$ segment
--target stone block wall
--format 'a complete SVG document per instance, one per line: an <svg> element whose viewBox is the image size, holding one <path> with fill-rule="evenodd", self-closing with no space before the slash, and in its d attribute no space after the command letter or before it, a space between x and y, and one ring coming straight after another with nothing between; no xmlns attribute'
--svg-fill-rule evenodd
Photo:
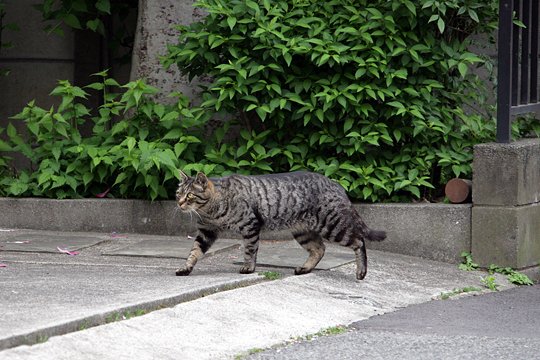
<svg viewBox="0 0 540 360"><path fill-rule="evenodd" d="M473 167L474 171L473 185L472 232L472 253L475 260L482 266L493 264L521 269L539 265L540 259L540 139L526 139L508 144L489 143L475 146Z"/></svg>

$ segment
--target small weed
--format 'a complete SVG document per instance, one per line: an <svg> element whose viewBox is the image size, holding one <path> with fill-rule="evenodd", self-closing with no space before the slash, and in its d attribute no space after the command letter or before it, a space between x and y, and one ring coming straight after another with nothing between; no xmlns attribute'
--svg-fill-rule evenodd
<svg viewBox="0 0 540 360"><path fill-rule="evenodd" d="M347 331L347 327L339 325L337 326L329 327L320 331L315 335L322 336L326 336L337 335L343 333Z"/></svg>
<svg viewBox="0 0 540 360"><path fill-rule="evenodd" d="M479 265L473 261L472 256L469 252L463 252L462 251L461 256L463 258L463 262L457 267L461 270L468 271L472 271L478 269Z"/></svg>
<svg viewBox="0 0 540 360"><path fill-rule="evenodd" d="M297 337L291 337L290 340L284 342L280 344L272 346L273 349L279 348L302 341L310 341L322 336L328 336L337 335L345 332L349 329L343 325L338 325L322 329L316 333ZM258 348L254 348L243 353L239 354L234 357L235 360L241 360L251 355L268 350L269 348L264 349Z"/></svg>
<svg viewBox="0 0 540 360"><path fill-rule="evenodd" d="M240 354L237 355L233 358L236 360L241 360L247 357L248 356L265 351L267 349L257 348L251 348L253 349L249 349L247 352Z"/></svg>
<svg viewBox="0 0 540 360"><path fill-rule="evenodd" d="M122 320L122 316L121 313L116 312L116 313L111 314L106 317L105 322L108 323L116 322Z"/></svg>
<svg viewBox="0 0 540 360"><path fill-rule="evenodd" d="M87 321L85 321L79 325L78 330L79 331L85 330L89 328L90 326L89 322Z"/></svg>
<svg viewBox="0 0 540 360"><path fill-rule="evenodd" d="M116 312L106 317L105 321L107 322L105 323L118 322L116 321L126 320L135 317L145 315L147 312L147 310L141 309L136 309L138 310L130 311L125 311L123 312L124 313Z"/></svg>
<svg viewBox="0 0 540 360"><path fill-rule="evenodd" d="M492 263L487 269L490 274L498 273L506 276L508 281L516 285L534 285L534 282L526 275L517 271L510 267L500 267ZM459 266L460 270L468 271L477 270L479 267L479 265L473 261L471 253L466 252L462 252L461 257L463 258L463 262ZM495 291L499 285L495 284L495 279L493 276L489 276L482 279L483 285Z"/></svg>
<svg viewBox="0 0 540 360"><path fill-rule="evenodd" d="M124 318L127 319L144 315L147 313L147 310L141 309L136 309L138 310L124 312Z"/></svg>
<svg viewBox="0 0 540 360"><path fill-rule="evenodd" d="M466 287L459 289L455 289L449 292L442 292L440 296L441 300L446 300L453 296L455 296L464 293L481 291L482 289L472 286L468 286L470 287Z"/></svg>
<svg viewBox="0 0 540 360"><path fill-rule="evenodd" d="M534 282L526 275L517 271L515 271L511 274L507 274L507 279L512 283L518 285L525 285L530 286L534 285Z"/></svg>
<svg viewBox="0 0 540 360"><path fill-rule="evenodd" d="M504 267L506 268L499 267L493 264L488 267L488 271L492 274L495 273L499 273L507 276L508 281L514 284L519 285L534 285L533 281L526 275L515 270L510 267Z"/></svg>
<svg viewBox="0 0 540 360"><path fill-rule="evenodd" d="M39 344L47 342L49 339L49 337L45 335L38 335L37 339L37 343Z"/></svg>
<svg viewBox="0 0 540 360"><path fill-rule="evenodd" d="M338 326L334 326L323 329L316 333L312 334L305 335L294 339L296 341L310 341L322 336L330 336L337 335L343 333L347 331L347 327L339 325Z"/></svg>
<svg viewBox="0 0 540 360"><path fill-rule="evenodd" d="M266 271L259 273L259 274L263 276L268 280L276 280L282 277L282 274L278 272L272 271Z"/></svg>
<svg viewBox="0 0 540 360"><path fill-rule="evenodd" d="M496 280L494 276L490 275L482 278L481 279L482 284L487 288L493 291L498 291L498 286L499 286L496 282Z"/></svg>

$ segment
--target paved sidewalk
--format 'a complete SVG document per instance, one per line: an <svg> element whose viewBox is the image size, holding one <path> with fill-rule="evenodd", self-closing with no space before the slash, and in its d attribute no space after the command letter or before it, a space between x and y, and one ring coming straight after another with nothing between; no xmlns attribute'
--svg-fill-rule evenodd
<svg viewBox="0 0 540 360"><path fill-rule="evenodd" d="M175 277L174 271L183 261L180 257L187 256L192 241L184 235L179 238L128 234L83 234L17 230L0 232L0 250L18 250L0 252L0 289L0 359L232 359L255 348L265 348L336 325L344 325L435 299L442 293L469 286L481 287L480 277L485 273L459 271L458 266L376 251L368 251L368 275L364 281L355 281L354 255L348 249L330 246L321 270L302 276L291 276L293 267L302 263L308 255L293 241L266 241L261 244L260 258L266 266L258 266L258 274L245 275L237 274L241 252L235 243L223 240L220 251L203 259L189 277ZM280 280L268 281L260 273L271 270L283 275ZM505 289L512 288L501 275L496 280ZM61 251L81 252L73 256Z"/></svg>
<svg viewBox="0 0 540 360"><path fill-rule="evenodd" d="M319 337L311 341L303 341L253 354L246 358L252 360L301 360L305 359L324 360L337 357L341 360L370 359L402 359L406 360L456 359L486 360L491 359L540 359L540 306L540 285L515 288L500 292L494 292L480 296L472 296L446 301L433 301L411 306L401 310L353 323L350 331L336 336Z"/></svg>

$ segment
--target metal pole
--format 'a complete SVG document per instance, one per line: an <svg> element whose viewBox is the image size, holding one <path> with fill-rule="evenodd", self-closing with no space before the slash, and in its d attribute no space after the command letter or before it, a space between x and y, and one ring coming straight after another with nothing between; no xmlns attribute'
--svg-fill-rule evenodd
<svg viewBox="0 0 540 360"><path fill-rule="evenodd" d="M497 131L496 140L500 143L509 143L511 140L511 123L510 112L511 90L511 79L514 74L511 74L512 56L512 16L513 0L500 0L499 5L499 19L498 42L498 64L497 103Z"/></svg>

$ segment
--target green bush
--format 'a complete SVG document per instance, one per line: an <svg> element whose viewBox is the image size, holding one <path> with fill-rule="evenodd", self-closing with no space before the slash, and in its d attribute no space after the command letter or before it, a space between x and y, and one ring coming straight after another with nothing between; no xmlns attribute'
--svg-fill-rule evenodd
<svg viewBox="0 0 540 360"><path fill-rule="evenodd" d="M7 176L7 161L0 158L0 195L63 198L110 196L124 198L162 199L174 197L178 168L215 175L234 173L265 173L306 169L322 173L340 182L354 199L370 201L408 201L413 197L431 199L448 179L455 176L471 177L472 145L493 140L495 124L490 109L486 104L484 85L468 68L491 64L468 50L470 34L491 32L496 24L497 1L481 2L466 0L435 1L351 0L316 2L311 0L241 1L204 0L196 3L210 14L201 21L182 27L178 44L170 45L164 65L176 64L182 72L207 81L200 106L192 106L182 94L175 94L176 104L169 106L156 103L147 97L157 91L140 80L121 86L104 72L97 74L101 80L82 89L62 80L50 95L61 97L60 106L46 110L31 102L13 119L24 123L26 130L21 135L12 124L7 129L9 143L0 143L0 150L19 151L30 160L31 168ZM540 130L539 123L524 117L514 122L514 136L523 136ZM97 91L105 103L93 111L84 105L89 92ZM210 117L226 119L207 139L211 129L203 126Z"/></svg>
<svg viewBox="0 0 540 360"><path fill-rule="evenodd" d="M93 116L82 101L89 95L86 91L63 80L50 94L63 99L57 109L52 108L48 110L39 107L32 101L14 119L25 123L27 135L23 137L11 123L8 127L7 133L15 151L20 152L31 161L32 168L1 180L0 187L8 196L40 196L60 199L109 195L113 197L154 199L170 197L176 187L179 167L209 172L213 169L211 165L198 164L194 154L202 152L197 149L201 142L197 134L198 124L204 120L204 114L190 109L187 98L177 93L178 101L174 106L166 106L149 101L145 96L158 91L139 80L121 86L104 72L96 75L103 77L101 81L88 85L87 88L102 91L105 102ZM92 124L91 135L82 137L80 130L86 124ZM109 92L110 88L122 89L120 93Z"/></svg>
<svg viewBox="0 0 540 360"><path fill-rule="evenodd" d="M203 108L232 115L244 130L236 143L223 143L217 139L215 148L207 152L208 159L221 165L230 172L266 172L287 171L305 168L322 173L339 181L354 198L373 201L389 200L396 201L430 195L429 189L440 186L453 176L471 176L472 144L493 139L494 121L485 104L483 83L468 68L473 65L481 65L485 61L468 50L469 34L494 30L497 1L481 2L466 0L438 1L364 0L314 1L310 0L242 1L203 0L195 4L209 13L207 17L188 26L182 26L178 44L169 46L169 53L163 60L166 66L174 64L191 77L208 75L213 81L205 88Z"/></svg>

